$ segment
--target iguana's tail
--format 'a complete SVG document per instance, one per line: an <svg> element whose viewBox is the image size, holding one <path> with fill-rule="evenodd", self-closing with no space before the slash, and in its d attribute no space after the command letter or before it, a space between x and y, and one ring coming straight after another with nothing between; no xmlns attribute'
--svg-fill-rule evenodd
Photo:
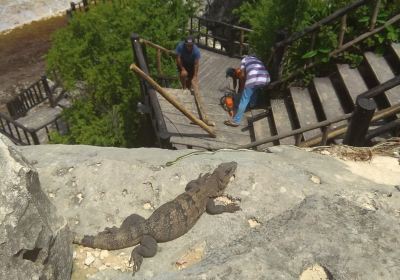
<svg viewBox="0 0 400 280"><path fill-rule="evenodd" d="M145 219L137 215L131 215L122 223L121 227L106 228L105 230L101 232L96 235L86 235L82 238L75 236L73 243L81 245L87 247L103 249L108 250L115 250L124 248L131 247L140 243L142 237L146 232L146 224Z"/></svg>

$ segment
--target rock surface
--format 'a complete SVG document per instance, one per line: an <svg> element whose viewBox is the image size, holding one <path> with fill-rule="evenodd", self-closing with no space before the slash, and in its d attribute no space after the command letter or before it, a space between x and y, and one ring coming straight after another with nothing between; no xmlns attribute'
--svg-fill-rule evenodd
<svg viewBox="0 0 400 280"><path fill-rule="evenodd" d="M71 234L64 219L57 216L55 208L41 189L38 174L24 159L4 136L0 135L0 265L0 279L70 279L72 267L72 257Z"/></svg>
<svg viewBox="0 0 400 280"><path fill-rule="evenodd" d="M362 176L362 172L354 173L355 167L349 167L345 162L326 155L308 152L292 147L273 147L270 153L242 151L193 152L193 150L125 149L84 146L43 145L18 148L39 171L43 187L51 200L68 220L72 230L80 234L93 234L108 226L117 226L130 214L134 212L148 218L155 208L172 199L183 191L188 181L197 178L199 174L211 171L220 163L234 160L238 162L237 176L227 189L230 199L240 199L241 212L211 216L205 213L188 233L174 241L159 244L157 256L145 260L133 279L294 279L310 274L309 269L317 263L336 279L397 279L400 272L399 226L400 216L400 169L398 159L391 158L372 181ZM132 279L128 261L132 248L109 252L76 246L73 279Z"/></svg>
<svg viewBox="0 0 400 280"><path fill-rule="evenodd" d="M70 7L70 0L54 0L50 1L46 0L0 0L0 33L28 23L42 19L60 14L65 14L66 10Z"/></svg>

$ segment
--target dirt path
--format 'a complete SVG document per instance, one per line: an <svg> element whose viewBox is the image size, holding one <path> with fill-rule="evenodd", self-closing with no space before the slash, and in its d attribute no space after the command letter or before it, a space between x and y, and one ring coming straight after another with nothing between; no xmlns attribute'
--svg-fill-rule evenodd
<svg viewBox="0 0 400 280"><path fill-rule="evenodd" d="M50 39L53 32L67 24L66 16L62 16L32 23L16 29L7 34L0 35L0 111L5 112L5 103L18 93L18 88L27 86L39 79L45 72L45 66L44 57L51 45Z"/></svg>

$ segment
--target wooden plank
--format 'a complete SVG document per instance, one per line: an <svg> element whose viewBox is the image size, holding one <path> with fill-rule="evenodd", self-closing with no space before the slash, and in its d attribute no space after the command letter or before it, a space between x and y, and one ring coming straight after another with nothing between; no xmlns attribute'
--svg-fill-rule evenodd
<svg viewBox="0 0 400 280"><path fill-rule="evenodd" d="M199 74L200 82L200 91L203 97L205 110L210 119L216 123L215 130L217 137L214 139L210 138L197 126L193 124L187 119L175 108L159 95L157 95L168 132L171 135L170 140L171 145L181 145L188 147L207 149L217 149L231 147L231 148L250 143L250 132L245 121L238 128L226 126L223 122L229 118L228 113L224 110L220 104L220 99L224 94L223 90L227 85L225 74L226 67L240 65L240 59L234 59L207 51L201 50L200 70ZM174 96L186 109L197 116L198 114L194 99L190 92L179 89L169 89L168 87L167 92Z"/></svg>
<svg viewBox="0 0 400 280"><path fill-rule="evenodd" d="M253 109L255 110L251 110L252 114L252 117L256 119L253 122L253 129L254 133L255 141L258 141L268 137L273 136L272 135L269 123L268 117L264 117L257 120L257 116L266 112L266 110L262 109ZM257 150L263 150L274 145L273 142L269 142L271 143L268 143L257 146Z"/></svg>
<svg viewBox="0 0 400 280"><path fill-rule="evenodd" d="M298 119L300 124L300 128L301 128L317 123L318 121L317 115L315 111L314 106L311 99L310 93L307 88L291 87L290 92ZM317 135L321 133L321 129L313 129L315 130L308 131L303 133L304 140L306 141Z"/></svg>
<svg viewBox="0 0 400 280"><path fill-rule="evenodd" d="M400 64L400 43L392 43L391 46L391 50L392 48L393 52L397 58L397 59Z"/></svg>
<svg viewBox="0 0 400 280"><path fill-rule="evenodd" d="M271 107L275 124L276 130L277 128L277 133L278 135L293 130L289 117L290 117L283 99L272 99L271 102ZM295 139L294 135L289 137L285 138L279 140L280 144L287 145L294 145L295 143Z"/></svg>
<svg viewBox="0 0 400 280"><path fill-rule="evenodd" d="M371 52L365 52L364 55L369 66L373 74L377 81L381 84L395 77L395 76L386 60L383 56L379 56ZM400 103L400 85L385 92L384 94L390 106L393 106Z"/></svg>
<svg viewBox="0 0 400 280"><path fill-rule="evenodd" d="M327 120L330 120L345 114L335 90L331 81L327 76L322 78L314 78L313 80L315 88L316 93L322 105ZM336 127L347 123L344 121L332 125L332 127Z"/></svg>
<svg viewBox="0 0 400 280"><path fill-rule="evenodd" d="M368 91L368 88L358 69L354 68L349 68L351 67L347 64L338 64L337 66L339 75L350 97L353 102L353 105L356 104L356 100L358 95Z"/></svg>

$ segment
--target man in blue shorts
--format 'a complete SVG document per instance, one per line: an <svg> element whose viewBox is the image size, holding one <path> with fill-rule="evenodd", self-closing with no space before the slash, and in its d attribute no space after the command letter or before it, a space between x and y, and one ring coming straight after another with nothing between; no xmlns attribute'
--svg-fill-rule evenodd
<svg viewBox="0 0 400 280"><path fill-rule="evenodd" d="M200 51L198 47L194 44L194 40L192 36L188 36L184 41L179 43L176 48L176 62L179 73L179 76L183 89L192 89L192 82L198 83L198 75L199 67Z"/></svg>
<svg viewBox="0 0 400 280"><path fill-rule="evenodd" d="M240 68L228 68L226 71L226 76L233 78L233 85L235 89L237 85L237 81L239 81L238 93L240 97L240 101L237 109L232 119L225 121L224 124L229 126L238 127L245 111L250 102L250 106L255 106L256 104L257 93L255 93L270 82L270 76L266 69L264 65L259 59L254 56L245 56L241 61Z"/></svg>

